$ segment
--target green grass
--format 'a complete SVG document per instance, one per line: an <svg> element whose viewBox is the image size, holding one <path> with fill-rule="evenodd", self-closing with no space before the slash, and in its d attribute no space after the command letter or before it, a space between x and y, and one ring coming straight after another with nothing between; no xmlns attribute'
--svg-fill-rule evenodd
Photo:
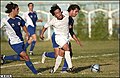
<svg viewBox="0 0 120 78"><path fill-rule="evenodd" d="M39 62L38 64L34 64L35 68L43 73L41 74L43 75L36 75L32 74L32 72L24 65L1 68L1 74L10 74L14 77L119 77L119 41L115 41L111 40L109 41L82 41L83 46L82 48L73 41L71 42L72 44L73 52L73 56L72 63L73 61L73 66L75 66L75 73L71 73L63 74L61 72L60 74L63 63L62 61L62 63L58 70L57 69L56 73L52 74L49 73L51 67L54 66L55 60L56 59L46 58L45 64L40 63L41 61L41 56L44 51L53 51L52 45L50 41L42 42L37 42L37 43L34 50L34 56L30 56L32 62ZM10 47L7 42L1 42L1 54L10 55L16 54L15 53ZM90 71L90 66L93 64L100 64L100 71L99 73L95 73ZM20 64L24 64L24 61L6 61L8 62L0 67L13 65ZM29 51L29 48L28 49Z"/></svg>

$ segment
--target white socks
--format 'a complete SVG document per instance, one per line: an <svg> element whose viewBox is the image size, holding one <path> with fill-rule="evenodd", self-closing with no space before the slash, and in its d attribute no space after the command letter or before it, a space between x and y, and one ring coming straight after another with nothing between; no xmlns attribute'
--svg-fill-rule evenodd
<svg viewBox="0 0 120 78"><path fill-rule="evenodd" d="M61 63L63 57L62 57L58 55L56 59L54 70L54 72L57 70Z"/></svg>
<svg viewBox="0 0 120 78"><path fill-rule="evenodd" d="M70 55L70 51L65 51L65 58L69 68L72 68L72 64Z"/></svg>

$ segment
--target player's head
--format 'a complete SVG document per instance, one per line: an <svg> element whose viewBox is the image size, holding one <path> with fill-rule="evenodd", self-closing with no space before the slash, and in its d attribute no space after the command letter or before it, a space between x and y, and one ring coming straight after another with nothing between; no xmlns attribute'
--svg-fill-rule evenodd
<svg viewBox="0 0 120 78"><path fill-rule="evenodd" d="M54 4L51 8L50 13L58 19L62 19L63 17L61 10L61 8L56 4Z"/></svg>
<svg viewBox="0 0 120 78"><path fill-rule="evenodd" d="M19 9L18 5L11 2L9 3L4 7L8 9L4 12L8 13L12 13L11 12L15 15L17 15L19 13Z"/></svg>
<svg viewBox="0 0 120 78"><path fill-rule="evenodd" d="M33 11L34 5L33 3L28 3L28 7L30 11Z"/></svg>
<svg viewBox="0 0 120 78"><path fill-rule="evenodd" d="M74 17L79 13L80 7L76 4L71 4L68 8L69 15L72 17Z"/></svg>

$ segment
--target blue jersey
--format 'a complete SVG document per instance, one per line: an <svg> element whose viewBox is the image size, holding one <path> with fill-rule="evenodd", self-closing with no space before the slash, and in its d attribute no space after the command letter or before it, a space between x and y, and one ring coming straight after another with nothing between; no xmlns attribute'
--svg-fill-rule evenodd
<svg viewBox="0 0 120 78"><path fill-rule="evenodd" d="M25 26L25 22L21 17L17 15L15 18L11 18L7 16L7 17L2 19L1 23L1 27L4 27L6 30L7 36L8 34L9 41L11 45L16 44L23 42L23 39L21 31L21 27Z"/></svg>
<svg viewBox="0 0 120 78"><path fill-rule="evenodd" d="M33 27L37 26L36 25L37 20L38 20L37 14L34 10L34 12L28 12L30 11L26 12L23 14L23 18L26 22L26 25L29 26L29 25Z"/></svg>
<svg viewBox="0 0 120 78"><path fill-rule="evenodd" d="M37 14L36 12L27 12L23 14L23 18L26 22L26 24L28 27L28 31L30 35L30 36L34 34L35 34L36 28L36 23L38 19Z"/></svg>

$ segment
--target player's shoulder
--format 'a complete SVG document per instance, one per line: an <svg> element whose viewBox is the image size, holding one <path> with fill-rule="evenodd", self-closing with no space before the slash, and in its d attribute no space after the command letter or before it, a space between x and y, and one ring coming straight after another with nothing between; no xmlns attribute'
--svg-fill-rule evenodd
<svg viewBox="0 0 120 78"><path fill-rule="evenodd" d="M22 20L22 17L18 15L16 15L16 18L20 20Z"/></svg>
<svg viewBox="0 0 120 78"><path fill-rule="evenodd" d="M34 11L32 12L36 13L38 12Z"/></svg>

